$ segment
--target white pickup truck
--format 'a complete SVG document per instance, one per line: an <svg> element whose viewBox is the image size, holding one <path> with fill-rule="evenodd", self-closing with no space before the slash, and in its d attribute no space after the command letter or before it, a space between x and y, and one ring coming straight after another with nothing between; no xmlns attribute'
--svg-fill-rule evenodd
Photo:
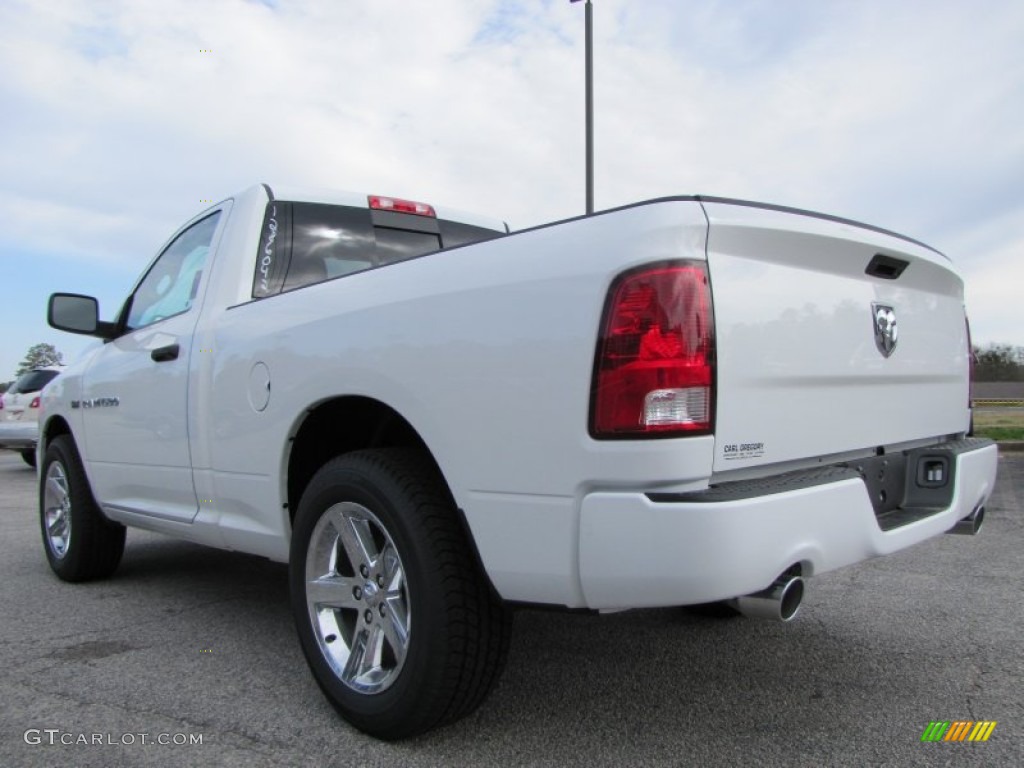
<svg viewBox="0 0 1024 768"><path fill-rule="evenodd" d="M115 319L101 322L94 298L53 294L48 311L51 326L103 339L44 390L38 452L42 536L48 561L60 579L78 581L110 575L120 563L127 525L287 562L298 637L315 678L333 705L356 727L382 738L402 738L454 720L478 706L500 673L510 634L510 606L526 603L597 610L726 603L743 613L787 619L796 614L807 577L902 549L944 532L976 532L994 484L998 454L992 441L971 438L969 388L970 347L961 280L945 256L916 241L852 221L768 205L700 196L660 199L510 234L504 223L411 201L257 185L202 212L176 232L145 271Z"/></svg>

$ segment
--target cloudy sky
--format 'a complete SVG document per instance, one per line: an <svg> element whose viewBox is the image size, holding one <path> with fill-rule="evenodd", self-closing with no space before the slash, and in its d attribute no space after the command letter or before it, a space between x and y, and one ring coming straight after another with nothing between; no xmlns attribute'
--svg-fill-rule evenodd
<svg viewBox="0 0 1024 768"><path fill-rule="evenodd" d="M73 357L88 341L46 328L45 303L49 292L67 290L96 295L110 317L148 260L174 229L205 206L257 182L324 186L409 197L497 215L519 228L583 212L583 4L560 0L372 0L0 1L0 380L9 379L30 345L46 341ZM827 0L595 0L596 204L598 209L668 194L703 193L781 203L859 219L924 240L953 257L965 276L975 342L1024 343L1024 4L1016 0Z"/></svg>

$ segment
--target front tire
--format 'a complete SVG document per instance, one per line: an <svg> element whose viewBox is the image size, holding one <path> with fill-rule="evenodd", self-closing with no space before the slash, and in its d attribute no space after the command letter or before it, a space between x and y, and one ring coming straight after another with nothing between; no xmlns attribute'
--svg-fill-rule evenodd
<svg viewBox="0 0 1024 768"><path fill-rule="evenodd" d="M20 454L24 462L29 466L35 468L36 466L36 455L34 450L22 450Z"/></svg>
<svg viewBox="0 0 1024 768"><path fill-rule="evenodd" d="M71 583L107 577L115 571L122 557L126 532L124 526L108 521L102 514L92 495L83 467L73 440L69 435L59 435L47 447L40 476L39 497L40 522L45 553L51 568L58 577Z"/></svg>
<svg viewBox="0 0 1024 768"><path fill-rule="evenodd" d="M428 459L420 453L404 449L376 449L355 452L333 459L316 473L303 495L294 523L290 562L291 603L302 648L318 685L342 716L360 730L382 739L406 738L466 716L482 702L499 675L507 653L511 622L510 614L482 576L448 493Z"/></svg>

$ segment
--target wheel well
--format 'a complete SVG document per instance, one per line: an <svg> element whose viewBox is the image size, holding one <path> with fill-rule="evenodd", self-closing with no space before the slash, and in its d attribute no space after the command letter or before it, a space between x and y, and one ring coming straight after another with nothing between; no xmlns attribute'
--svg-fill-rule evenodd
<svg viewBox="0 0 1024 768"><path fill-rule="evenodd" d="M63 434L71 434L71 430L69 425L63 417L59 416L55 416L47 422L44 430L40 436L40 441L44 446L49 444L55 438Z"/></svg>
<svg viewBox="0 0 1024 768"><path fill-rule="evenodd" d="M289 517L293 520L303 492L317 470L329 460L339 455L364 448L394 447L412 447L420 450L429 458L443 483L444 479L434 458L418 433L397 411L374 399L355 396L337 398L321 403L309 411L292 441L288 464L287 497Z"/></svg>

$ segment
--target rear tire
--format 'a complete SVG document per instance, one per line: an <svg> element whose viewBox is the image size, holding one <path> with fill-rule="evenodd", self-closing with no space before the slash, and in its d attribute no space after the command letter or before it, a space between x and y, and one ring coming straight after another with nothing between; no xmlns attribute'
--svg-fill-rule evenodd
<svg viewBox="0 0 1024 768"><path fill-rule="evenodd" d="M34 450L22 450L20 454L24 462L31 467L36 468L36 455Z"/></svg>
<svg viewBox="0 0 1024 768"><path fill-rule="evenodd" d="M427 456L407 449L373 449L346 454L329 461L316 473L303 495L295 518L290 557L290 597L301 646L316 681L338 712L355 727L375 737L391 740L409 737L462 718L480 705L501 673L508 647L512 616L482 576L469 541L447 491Z"/></svg>
<svg viewBox="0 0 1024 768"><path fill-rule="evenodd" d="M93 497L73 439L68 435L59 435L47 447L40 476L39 493L40 523L45 553L51 568L58 577L70 583L108 577L115 571L123 554L126 530L122 525L108 521L102 514Z"/></svg>

